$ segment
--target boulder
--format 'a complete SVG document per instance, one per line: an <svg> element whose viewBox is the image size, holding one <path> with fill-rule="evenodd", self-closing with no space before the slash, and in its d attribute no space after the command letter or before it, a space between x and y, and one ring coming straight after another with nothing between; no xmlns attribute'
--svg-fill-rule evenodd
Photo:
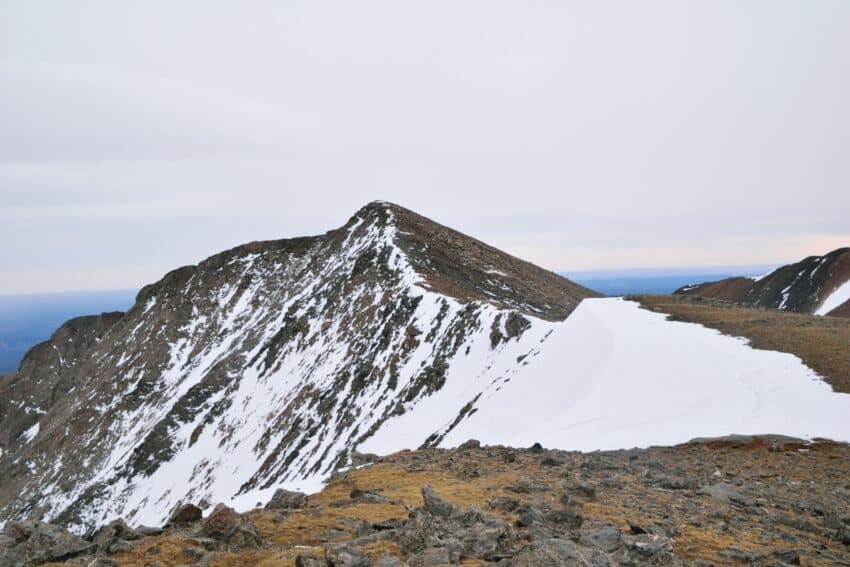
<svg viewBox="0 0 850 567"><path fill-rule="evenodd" d="M519 508L521 504L519 500L513 498L497 496L489 500L487 504L490 509L500 511L504 513L508 513L513 512Z"/></svg>
<svg viewBox="0 0 850 567"><path fill-rule="evenodd" d="M125 543L138 539L143 536L128 526L122 519L117 519L99 528L92 537L92 543L97 546L98 551L113 553L119 551L127 551L126 545L118 543L123 541ZM113 546L117 551L112 551Z"/></svg>
<svg viewBox="0 0 850 567"><path fill-rule="evenodd" d="M498 563L507 567L538 567L542 566L553 567L563 567L586 564L584 560L584 555L574 543L562 539L550 538L528 544L514 557Z"/></svg>
<svg viewBox="0 0 850 567"><path fill-rule="evenodd" d="M519 516L516 522L518 527L529 527L535 524L541 524L545 523L545 517L539 509L530 505L526 505L519 509Z"/></svg>
<svg viewBox="0 0 850 567"><path fill-rule="evenodd" d="M448 549L444 548L427 548L415 555L409 561L410 567L428 567L444 565L448 565L450 562L450 554Z"/></svg>
<svg viewBox="0 0 850 567"><path fill-rule="evenodd" d="M590 547L599 548L608 551L612 551L618 548L622 542L622 536L618 528L614 526L608 526L603 528L584 534L581 539L582 544Z"/></svg>
<svg viewBox="0 0 850 567"><path fill-rule="evenodd" d="M213 510L203 524L201 532L204 536L223 542L234 548L259 548L262 544L262 539L258 534L257 530L249 516L237 513L231 508L220 502Z"/></svg>
<svg viewBox="0 0 850 567"><path fill-rule="evenodd" d="M203 513L200 508L192 504L179 504L172 513L168 520L167 525L184 525L196 522L202 519Z"/></svg>
<svg viewBox="0 0 850 567"><path fill-rule="evenodd" d="M450 517L458 510L455 506L439 497L433 489L428 485L424 485L421 490L424 502L424 507L426 511L435 516L446 518Z"/></svg>
<svg viewBox="0 0 850 567"><path fill-rule="evenodd" d="M583 523L583 516L575 507L569 507L564 509L551 512L547 516L547 520L552 523L563 525L570 529L579 529Z"/></svg>
<svg viewBox="0 0 850 567"><path fill-rule="evenodd" d="M716 501L722 503L734 503L743 505L747 505L749 501L731 484L723 482L704 487L700 491L701 494L705 494L710 496Z"/></svg>
<svg viewBox="0 0 850 567"><path fill-rule="evenodd" d="M665 555L672 558L672 545L669 539L659 536L654 536L646 540L642 541L627 542L628 547L646 556L652 556Z"/></svg>
<svg viewBox="0 0 850 567"><path fill-rule="evenodd" d="M66 560L95 550L95 545L55 525L34 521L11 522L5 526L6 537L11 540L0 552L0 566L10 566L27 565Z"/></svg>
<svg viewBox="0 0 850 567"><path fill-rule="evenodd" d="M375 492L371 491L366 491L355 487L350 493L350 498L359 502L381 504L389 503L390 499Z"/></svg>
<svg viewBox="0 0 850 567"><path fill-rule="evenodd" d="M134 549L134 545L131 543L125 540L114 538L112 538L109 542L106 548L106 552L111 554L125 552L129 552Z"/></svg>
<svg viewBox="0 0 850 567"><path fill-rule="evenodd" d="M285 490L281 488L276 490L273 496L265 506L265 510L280 510L297 509L306 507L308 502L308 495L301 492Z"/></svg>
<svg viewBox="0 0 850 567"><path fill-rule="evenodd" d="M357 451L352 451L350 459L353 466L357 467L376 462L381 458L378 455L370 453L361 453Z"/></svg>
<svg viewBox="0 0 850 567"><path fill-rule="evenodd" d="M801 560L800 553L796 549L791 548L787 549L783 549L774 551L772 555L784 563L790 565L801 565Z"/></svg>
<svg viewBox="0 0 850 567"><path fill-rule="evenodd" d="M324 547L325 554L325 558L330 567L370 567L370 561L366 555L353 547L342 545L333 545L329 544Z"/></svg>
<svg viewBox="0 0 850 567"><path fill-rule="evenodd" d="M579 481L574 488L576 492L587 499L591 499L595 498L596 494L596 487L588 482L583 481Z"/></svg>
<svg viewBox="0 0 850 567"><path fill-rule="evenodd" d="M530 479L524 478L520 478L510 485L506 486L506 490L516 493L521 494L527 494L532 492L536 488Z"/></svg>
<svg viewBox="0 0 850 567"><path fill-rule="evenodd" d="M373 567L406 567L409 565L396 557L389 554L385 554L380 557L373 563Z"/></svg>

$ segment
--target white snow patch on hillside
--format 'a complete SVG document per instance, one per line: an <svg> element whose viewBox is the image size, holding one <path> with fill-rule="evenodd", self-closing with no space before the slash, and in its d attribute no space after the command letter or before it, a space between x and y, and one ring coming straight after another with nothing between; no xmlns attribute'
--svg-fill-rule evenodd
<svg viewBox="0 0 850 567"><path fill-rule="evenodd" d="M34 425L29 428L22 434L24 438L26 443L31 442L38 434L40 430L40 423L36 422Z"/></svg>
<svg viewBox="0 0 850 567"><path fill-rule="evenodd" d="M826 315L834 309L848 301L850 301L850 279L841 285L824 300L815 312L815 315Z"/></svg>
<svg viewBox="0 0 850 567"><path fill-rule="evenodd" d="M823 437L850 442L850 395L836 393L795 356L783 353L753 349L742 339L728 336L696 324L667 321L665 315L642 309L636 303L607 298L584 300L567 320L556 325L542 352L498 391L490 391L474 405L478 410L449 433L440 445L451 448L472 437L485 443L527 447L537 441L548 447L573 450L599 450L676 444L698 437L744 434L775 433L807 438ZM435 423L445 418L439 408L456 405L456 390L464 386L447 383L446 387L408 413L387 421L374 437L361 444L361 451L385 453L420 445L423 431L432 431Z"/></svg>

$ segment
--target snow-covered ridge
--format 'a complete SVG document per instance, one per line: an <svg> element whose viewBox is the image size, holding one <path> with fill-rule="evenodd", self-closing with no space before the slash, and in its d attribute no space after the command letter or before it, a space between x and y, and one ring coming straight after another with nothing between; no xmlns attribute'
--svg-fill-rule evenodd
<svg viewBox="0 0 850 567"><path fill-rule="evenodd" d="M850 442L850 394L839 394L796 357L790 354L753 349L742 339L728 336L697 324L668 321L665 315L640 308L638 304L620 299L586 299L566 321L555 324L540 356L516 373L503 388L485 393L476 405L479 410L452 430L442 443L450 447L474 437L484 443L526 447L538 441L548 447L577 450L598 450L678 444L697 437L774 433L809 439L819 437ZM412 435L441 413L463 387L463 383L447 387L406 414L389 420L364 446L367 451L392 452L405 447L406 435Z"/></svg>
<svg viewBox="0 0 850 567"><path fill-rule="evenodd" d="M439 442L470 403L488 391L497 390L539 352L553 323L485 302L459 300L423 287L423 278L396 242L400 236L392 208L365 210L341 231L277 248L249 247L173 273L141 294L139 303L93 350L82 389L46 414L38 435L20 441L16 462L4 455L0 468L16 480L3 495L0 517L14 517L23 502L36 496L46 517L68 522L81 530L120 516L134 523L160 523L178 501L243 502L279 487L310 488L340 465L391 416L407 413L448 384L467 383L466 398L449 408L453 420L434 423L419 442Z"/></svg>

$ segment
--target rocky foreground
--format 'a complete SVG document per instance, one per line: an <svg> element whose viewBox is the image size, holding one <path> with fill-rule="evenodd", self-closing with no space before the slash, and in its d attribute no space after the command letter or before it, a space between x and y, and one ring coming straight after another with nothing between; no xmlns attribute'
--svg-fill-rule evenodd
<svg viewBox="0 0 850 567"><path fill-rule="evenodd" d="M370 566L481 565L495 563L505 566L612 565L850 565L850 446L825 441L806 444L794 439L767 436L698 441L677 447L589 453L479 446L474 440L457 449L406 451L383 458L357 456L372 463L337 474L322 492L309 496L280 490L265 507L240 515L224 504L181 505L164 528L129 527L119 520L81 538L54 526L35 522L9 523L0 539L0 567L46 563L103 566L233 565Z"/></svg>

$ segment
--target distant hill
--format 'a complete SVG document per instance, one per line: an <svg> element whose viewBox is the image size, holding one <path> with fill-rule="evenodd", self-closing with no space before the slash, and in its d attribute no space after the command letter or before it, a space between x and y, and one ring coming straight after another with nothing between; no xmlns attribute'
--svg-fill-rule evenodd
<svg viewBox="0 0 850 567"><path fill-rule="evenodd" d="M822 256L810 256L798 262L780 267L766 275L754 278L734 277L698 284L688 285L676 290L675 294L698 296L729 301L755 307L773 308L792 312L843 317L850 317L850 246L834 250Z"/></svg>
<svg viewBox="0 0 850 567"><path fill-rule="evenodd" d="M745 266L711 266L695 267L592 270L563 272L562 275L574 281L608 296L619 296L639 294L669 294L687 285L699 282L710 281L743 276L757 276L776 269L776 265L749 265Z"/></svg>

